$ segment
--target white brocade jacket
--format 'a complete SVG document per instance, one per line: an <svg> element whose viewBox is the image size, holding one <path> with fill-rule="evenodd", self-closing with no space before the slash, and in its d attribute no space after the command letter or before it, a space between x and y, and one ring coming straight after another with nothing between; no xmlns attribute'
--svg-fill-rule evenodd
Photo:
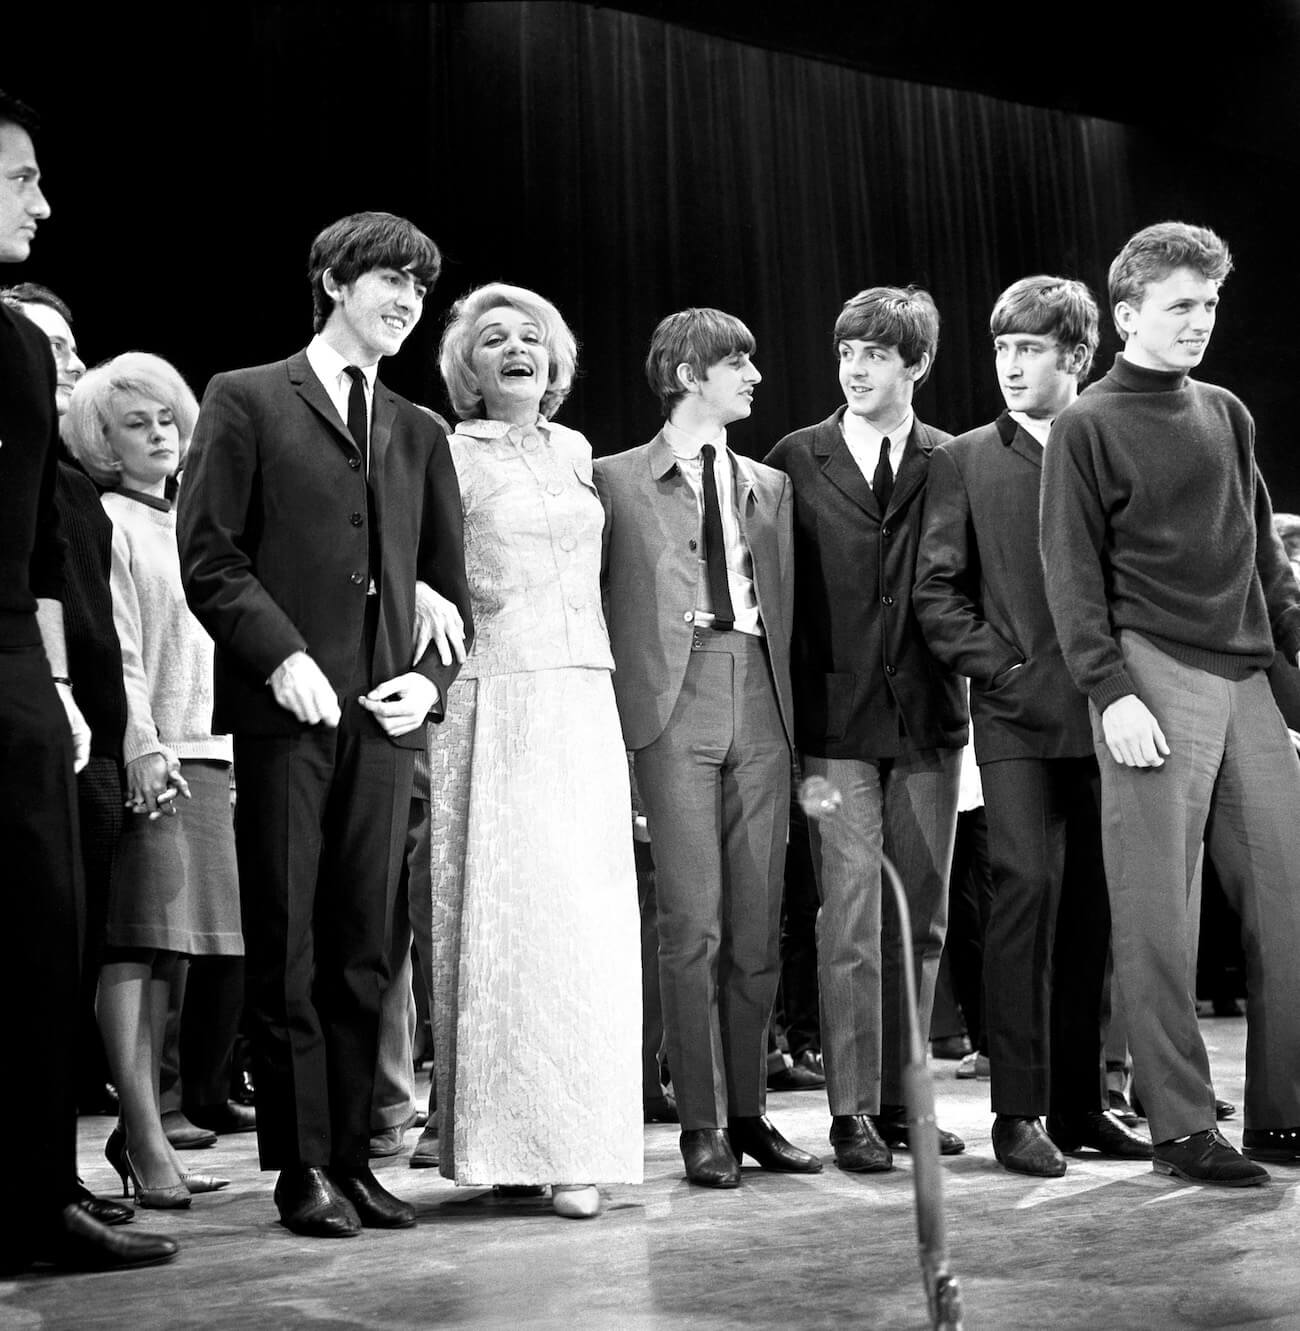
<svg viewBox="0 0 1300 1331"><path fill-rule="evenodd" d="M449 441L462 495L466 565L475 626L474 646L461 674L472 677L570 667L613 668L599 584L603 511L592 481L592 449L581 433L544 420L526 428L499 421L475 419L459 422Z"/></svg>

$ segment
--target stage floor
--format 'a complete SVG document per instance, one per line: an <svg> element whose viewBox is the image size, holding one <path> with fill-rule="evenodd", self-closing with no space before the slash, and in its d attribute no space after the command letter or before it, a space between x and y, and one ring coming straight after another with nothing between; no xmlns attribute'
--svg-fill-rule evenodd
<svg viewBox="0 0 1300 1331"><path fill-rule="evenodd" d="M0 1327L121 1331L193 1328L352 1328L655 1329L810 1328L909 1329L930 1326L919 1276L908 1156L889 1175L849 1176L832 1166L824 1092L772 1094L768 1113L789 1139L822 1155L827 1167L820 1177L777 1176L746 1167L741 1189L722 1193L687 1186L673 1126L647 1126L645 1185L608 1188L602 1217L582 1223L554 1217L548 1201L505 1201L481 1189L455 1189L434 1171L411 1171L404 1155L375 1165L383 1183L418 1208L417 1228L342 1241L302 1240L279 1227L271 1200L272 1176L258 1173L252 1135L225 1137L212 1149L186 1155L193 1168L230 1176L231 1189L196 1199L189 1213L139 1212L138 1226L180 1239L184 1251L167 1267L111 1275L35 1276L0 1282ZM942 1162L951 1262L963 1290L967 1331L1115 1331L1202 1328L1300 1329L1300 1168L1274 1166L1270 1187L1237 1191L1189 1187L1154 1174L1149 1166L1075 1157L1062 1180L1036 1181L1007 1174L994 1163L989 1137L988 1082L956 1082L953 1063L934 1063L939 1119L968 1140L967 1153ZM1210 1018L1203 1023L1220 1097L1241 1104L1245 1021ZM110 1195L116 1178L101 1155L110 1119L80 1120L81 1167L91 1189ZM1239 1145L1240 1114L1222 1128ZM599 1076L597 1068L574 1068L576 1077Z"/></svg>

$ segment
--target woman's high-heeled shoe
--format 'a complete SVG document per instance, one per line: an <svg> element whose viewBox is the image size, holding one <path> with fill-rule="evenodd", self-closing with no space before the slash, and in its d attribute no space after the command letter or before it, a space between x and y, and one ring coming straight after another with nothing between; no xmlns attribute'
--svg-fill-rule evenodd
<svg viewBox="0 0 1300 1331"><path fill-rule="evenodd" d="M184 1182L161 1187L149 1187L143 1184L130 1156L129 1149L123 1146L121 1154L122 1162L133 1186L135 1203L140 1207L150 1209L177 1209L188 1208L191 1204L191 1194Z"/></svg>
<svg viewBox="0 0 1300 1331"><path fill-rule="evenodd" d="M555 1213L566 1218L581 1219L592 1218L599 1214L602 1203L601 1194L595 1185L571 1185L552 1184L552 1202Z"/></svg>
<svg viewBox="0 0 1300 1331"><path fill-rule="evenodd" d="M190 1194L199 1194L218 1191L229 1186L230 1180L216 1176L182 1171L181 1176L182 1182Z"/></svg>
<svg viewBox="0 0 1300 1331"><path fill-rule="evenodd" d="M104 1146L104 1154L107 1161L120 1177L122 1184L122 1196L125 1200L129 1195L128 1188L128 1172L122 1160L125 1144L125 1137L120 1125L114 1127Z"/></svg>

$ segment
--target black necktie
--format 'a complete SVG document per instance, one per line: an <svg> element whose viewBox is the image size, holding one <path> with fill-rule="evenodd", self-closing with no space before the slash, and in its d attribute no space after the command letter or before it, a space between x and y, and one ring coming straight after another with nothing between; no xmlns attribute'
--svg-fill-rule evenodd
<svg viewBox="0 0 1300 1331"><path fill-rule="evenodd" d="M883 437L879 457L872 481L872 490L882 513L886 510L892 493L894 478L890 462L890 441L888 437Z"/></svg>
<svg viewBox="0 0 1300 1331"><path fill-rule="evenodd" d="M706 573L714 614L713 628L720 631L732 630L734 626L734 612L729 590L722 520L714 470L715 448L711 445L704 445L701 449L704 514L704 536Z"/></svg>
<svg viewBox="0 0 1300 1331"><path fill-rule="evenodd" d="M368 476L368 449L369 435L363 371L355 366L347 366L345 371L351 380L347 410L347 426L361 454L362 472Z"/></svg>

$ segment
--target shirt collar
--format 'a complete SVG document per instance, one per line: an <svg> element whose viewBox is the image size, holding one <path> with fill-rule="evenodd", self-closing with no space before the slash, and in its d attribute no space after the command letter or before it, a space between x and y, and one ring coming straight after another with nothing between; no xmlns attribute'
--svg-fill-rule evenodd
<svg viewBox="0 0 1300 1331"><path fill-rule="evenodd" d="M313 338L305 350L310 366L324 385L338 384L345 371L351 364L324 340L318 333ZM368 366L360 366L369 392L373 393L378 367L377 363Z"/></svg>
<svg viewBox="0 0 1300 1331"><path fill-rule="evenodd" d="M726 432L724 428L719 435L711 439L699 437L688 433L669 420L664 422L663 433L676 459L683 461L693 461L699 458L701 448L706 444L712 444L719 455L726 454Z"/></svg>
<svg viewBox="0 0 1300 1331"><path fill-rule="evenodd" d="M850 411L845 411L841 425L846 441L867 451L878 453L882 441L886 436L890 439L891 453L904 444L910 436L914 422L914 413L910 406L904 418L887 436L868 421Z"/></svg>
<svg viewBox="0 0 1300 1331"><path fill-rule="evenodd" d="M1045 420L1031 417L1022 412L1013 410L1008 413L1023 429L1041 445L1045 446L1053 421Z"/></svg>

